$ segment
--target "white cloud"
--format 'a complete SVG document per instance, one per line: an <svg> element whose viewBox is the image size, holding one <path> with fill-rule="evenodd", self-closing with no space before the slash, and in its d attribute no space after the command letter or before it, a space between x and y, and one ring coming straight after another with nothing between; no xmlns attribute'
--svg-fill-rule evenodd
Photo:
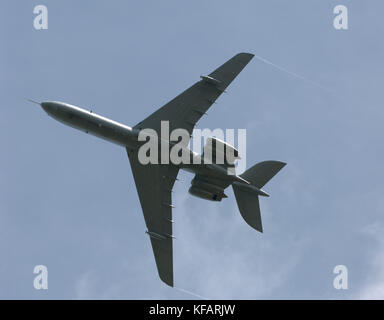
<svg viewBox="0 0 384 320"><path fill-rule="evenodd" d="M370 225L369 225L363 229L363 233L372 238L376 243L374 251L380 253L375 255L372 259L370 276L368 282L362 289L360 293L354 298L358 299L371 300L375 300L384 299L384 227L380 222L376 222Z"/></svg>
<svg viewBox="0 0 384 320"><path fill-rule="evenodd" d="M175 273L177 285L205 297L212 299L263 299L271 297L286 281L299 262L304 242L286 239L284 243L276 241L275 237L259 233L249 227L241 217L234 199L225 199L225 203L214 203L195 199L189 199L189 195L181 195L175 199L177 207L176 217L178 242L175 246ZM262 215L266 217L272 214L264 204ZM189 208L192 201L194 202L193 210Z"/></svg>
<svg viewBox="0 0 384 320"><path fill-rule="evenodd" d="M94 296L95 292L94 287L94 272L91 270L82 274L77 280L75 284L75 293L76 299L90 299Z"/></svg>

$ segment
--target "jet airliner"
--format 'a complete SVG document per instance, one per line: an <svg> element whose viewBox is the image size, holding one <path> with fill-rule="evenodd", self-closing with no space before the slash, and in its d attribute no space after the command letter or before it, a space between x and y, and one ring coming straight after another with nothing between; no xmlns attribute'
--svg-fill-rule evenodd
<svg viewBox="0 0 384 320"><path fill-rule="evenodd" d="M140 130L151 129L161 136L161 121L168 121L170 130L183 129L187 131L190 137L195 126L198 121L250 61L254 55L249 53L239 53L208 75L201 76L201 80L196 83L132 128L76 106L61 102L51 101L39 103L49 116L65 124L119 145L126 149L131 166L149 237L151 242L157 268L160 279L170 286L174 286L173 265L172 200L171 193L180 168L195 173L189 190L190 194L208 200L219 201L227 197L223 191L231 185L233 189L240 213L246 222L256 230L263 232L259 202L259 196L269 196L261 188L285 166L285 162L275 161L265 161L255 165L240 175L230 174L227 169L234 164L227 160L224 164L206 163L203 156L199 165L194 163L166 164L141 163L138 150L146 141L139 141ZM220 146L232 151L235 159L239 158L237 150L229 144L211 136L210 141L214 159ZM192 158L197 157L196 153L188 149ZM172 143L167 139L169 148Z"/></svg>

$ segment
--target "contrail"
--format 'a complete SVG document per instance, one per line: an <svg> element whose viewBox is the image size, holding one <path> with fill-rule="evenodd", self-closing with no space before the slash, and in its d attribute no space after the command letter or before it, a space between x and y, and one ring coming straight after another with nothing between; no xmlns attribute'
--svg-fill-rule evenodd
<svg viewBox="0 0 384 320"><path fill-rule="evenodd" d="M254 56L254 57L265 63L266 63L274 67L279 70L289 74L293 76L302 80L307 81L325 90L330 91L332 91L331 90L316 82L298 74L288 70L282 67L277 65L270 61L262 57L255 55Z"/></svg>
<svg viewBox="0 0 384 320"><path fill-rule="evenodd" d="M175 287L174 288L176 289L183 292L191 295L204 300L211 300L207 298L197 294L181 288Z"/></svg>

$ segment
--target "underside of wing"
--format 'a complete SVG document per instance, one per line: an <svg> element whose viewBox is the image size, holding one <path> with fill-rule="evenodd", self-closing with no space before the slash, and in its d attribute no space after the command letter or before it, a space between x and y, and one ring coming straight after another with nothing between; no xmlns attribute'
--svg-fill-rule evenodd
<svg viewBox="0 0 384 320"><path fill-rule="evenodd" d="M239 53L233 57L207 76L201 76L201 80L192 86L148 117L134 127L140 129L150 128L156 130L159 135L161 121L169 121L169 126L170 132L175 129L186 129L191 136L194 127L197 122L206 112L209 108L225 90L228 86L251 60L254 55L249 53Z"/></svg>
<svg viewBox="0 0 384 320"><path fill-rule="evenodd" d="M172 165L151 164L143 165L138 161L138 152L127 149L127 151L130 162L144 217L147 228L147 232L150 237L160 279L170 286L173 286L173 247L172 243L173 239L172 228L172 205L171 192L178 173L178 168Z"/></svg>
<svg viewBox="0 0 384 320"><path fill-rule="evenodd" d="M151 164L143 165L139 162L137 150L128 150L127 151L144 216L150 238L160 278L168 285L173 286L173 257L172 246L173 242L172 225L172 204L171 193L179 168L171 164ZM136 129L153 129L161 137L161 121L168 121L170 133L176 129L186 129L190 137L195 125L202 116L250 61L254 55L247 53L239 53L208 75L201 76L201 80L196 83L134 127Z"/></svg>

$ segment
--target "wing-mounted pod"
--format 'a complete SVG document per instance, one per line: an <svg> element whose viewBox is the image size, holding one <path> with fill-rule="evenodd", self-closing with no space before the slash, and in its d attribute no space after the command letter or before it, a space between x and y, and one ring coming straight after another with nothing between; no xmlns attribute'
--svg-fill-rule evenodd
<svg viewBox="0 0 384 320"><path fill-rule="evenodd" d="M192 185L189 190L189 193L197 197L213 201L220 201L224 198L227 198L227 195L224 194L224 190L227 185L221 185L222 182L209 177L205 177L198 175L196 175L191 182Z"/></svg>
<svg viewBox="0 0 384 320"><path fill-rule="evenodd" d="M215 137L209 137L206 141L203 152L203 157L204 163L212 163L220 165L226 168L230 168L233 170L233 174L235 174L235 161L240 159L239 153L237 149L228 143L219 139Z"/></svg>

